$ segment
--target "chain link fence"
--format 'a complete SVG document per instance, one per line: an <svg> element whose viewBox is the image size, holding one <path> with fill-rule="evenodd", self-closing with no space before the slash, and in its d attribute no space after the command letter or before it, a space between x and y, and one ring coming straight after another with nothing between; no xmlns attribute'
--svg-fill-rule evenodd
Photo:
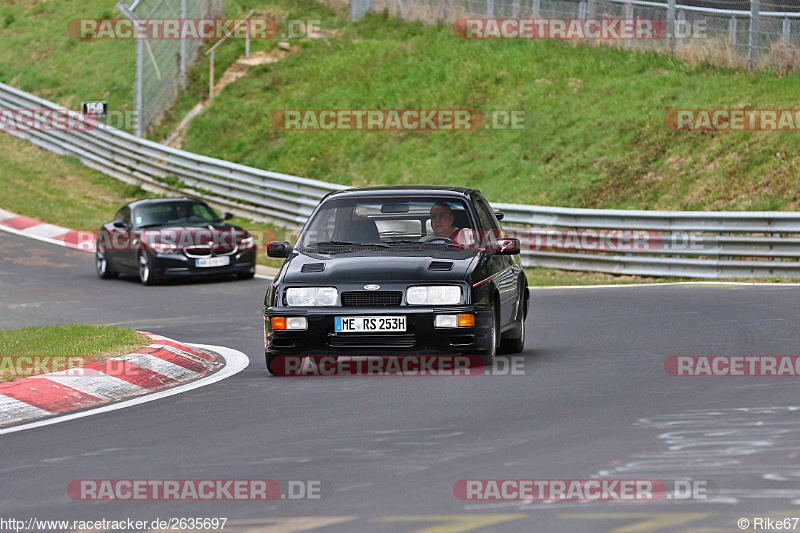
<svg viewBox="0 0 800 533"><path fill-rule="evenodd" d="M634 18L663 20L668 33L664 38L656 40L627 40L603 43L627 48L673 52L680 58L695 63L706 61L715 65L748 69L774 67L784 71L800 67L800 4L795 0L743 0L735 1L713 0L351 0L351 20L356 21L366 13L387 11L391 15L404 19L429 23L451 23L466 17L507 18Z"/></svg>
<svg viewBox="0 0 800 533"><path fill-rule="evenodd" d="M134 134L141 137L175 101L179 90L185 89L188 69L197 56L204 41L193 39L137 39L136 44L136 72L134 84ZM133 20L156 19L218 18L224 16L224 0L129 0L118 2L117 7L126 17Z"/></svg>

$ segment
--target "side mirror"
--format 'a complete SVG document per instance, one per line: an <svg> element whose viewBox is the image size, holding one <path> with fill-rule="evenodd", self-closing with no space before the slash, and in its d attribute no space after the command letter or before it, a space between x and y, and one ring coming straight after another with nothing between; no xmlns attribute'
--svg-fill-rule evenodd
<svg viewBox="0 0 800 533"><path fill-rule="evenodd" d="M267 256L274 258L285 258L289 256L292 252L293 248L289 242L285 241L273 241L268 244L267 249Z"/></svg>
<svg viewBox="0 0 800 533"><path fill-rule="evenodd" d="M229 220L233 218L234 216L234 215L228 212L224 212L222 216L222 220Z"/></svg>
<svg viewBox="0 0 800 533"><path fill-rule="evenodd" d="M120 229L126 229L129 227L126 223L121 220L116 220L112 222L112 226L115 228Z"/></svg>
<svg viewBox="0 0 800 533"><path fill-rule="evenodd" d="M504 218L504 213L496 209L494 209L493 212L495 216L498 221L502 221Z"/></svg>
<svg viewBox="0 0 800 533"><path fill-rule="evenodd" d="M503 238L497 240L496 244L497 248L495 253L501 255L516 255L520 253L520 243L519 239L513 238Z"/></svg>

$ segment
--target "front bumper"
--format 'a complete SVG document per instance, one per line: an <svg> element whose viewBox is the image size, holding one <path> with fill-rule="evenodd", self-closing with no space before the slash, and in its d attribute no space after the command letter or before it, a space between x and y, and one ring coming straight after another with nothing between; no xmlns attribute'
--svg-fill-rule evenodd
<svg viewBox="0 0 800 533"><path fill-rule="evenodd" d="M451 353L475 354L486 348L491 333L492 307L477 305L459 305L443 307L418 307L414 306L386 307L332 307L318 308L268 307L265 314L265 352L274 355L388 355L410 353L420 354ZM334 326L334 317L363 316L399 316L406 316L406 332L388 333L336 333ZM475 327L434 328L434 316L438 314L458 314L471 313L475 315ZM292 317L305 316L308 322L308 330L272 330L270 319L274 316Z"/></svg>
<svg viewBox="0 0 800 533"><path fill-rule="evenodd" d="M179 253L154 253L154 269L159 276L164 278L175 277L190 277L254 273L256 262L256 250L245 250L230 255L230 265L215 267L196 267L196 258L191 258Z"/></svg>

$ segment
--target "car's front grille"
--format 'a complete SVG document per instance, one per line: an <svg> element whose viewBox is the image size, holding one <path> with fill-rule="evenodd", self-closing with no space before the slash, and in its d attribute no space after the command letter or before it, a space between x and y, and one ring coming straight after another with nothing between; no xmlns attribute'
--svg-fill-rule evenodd
<svg viewBox="0 0 800 533"><path fill-rule="evenodd" d="M347 307L367 307L400 306L402 299L402 291L352 291L350 292L343 292L341 298L342 306Z"/></svg>
<svg viewBox="0 0 800 533"><path fill-rule="evenodd" d="M384 334L380 335L372 334L347 334L343 335L329 334L328 341L329 346L339 348L343 347L352 348L410 348L414 346L415 342L415 338L413 334Z"/></svg>
<svg viewBox="0 0 800 533"><path fill-rule="evenodd" d="M237 251L238 247L237 245L231 245L222 243L213 248L209 245L204 245L188 247L183 248L185 255L191 258L201 258L215 256L231 255Z"/></svg>

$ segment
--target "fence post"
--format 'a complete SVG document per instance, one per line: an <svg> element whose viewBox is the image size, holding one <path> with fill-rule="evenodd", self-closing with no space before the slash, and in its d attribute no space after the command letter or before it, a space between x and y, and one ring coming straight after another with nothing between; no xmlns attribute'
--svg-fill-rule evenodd
<svg viewBox="0 0 800 533"><path fill-rule="evenodd" d="M670 47L673 51L675 48L675 41L676 31L675 24L676 4L676 0L668 0L667 7L668 5L667 20L667 33L669 40Z"/></svg>
<svg viewBox="0 0 800 533"><path fill-rule="evenodd" d="M495 9L494 0L487 0L487 16L490 18L494 17L494 13Z"/></svg>
<svg viewBox="0 0 800 533"><path fill-rule="evenodd" d="M251 21L252 20L248 19L247 23L246 44L245 58L249 58L250 56L251 34L250 30L251 28Z"/></svg>
<svg viewBox="0 0 800 533"><path fill-rule="evenodd" d="M682 10L678 10L677 14L676 31L679 26L682 31L681 35L676 37L675 42L675 50L677 51L682 48L684 39L683 34L683 30L685 27L685 12Z"/></svg>
<svg viewBox="0 0 800 533"><path fill-rule="evenodd" d="M516 19L520 17L520 7L519 0L514 0L512 4L512 18Z"/></svg>
<svg viewBox="0 0 800 533"><path fill-rule="evenodd" d="M633 5L630 3L626 3L625 6L625 18L628 20L632 20L634 17L634 12ZM626 48L630 47L631 43L631 42L630 38L629 38L625 40L625 46Z"/></svg>
<svg viewBox="0 0 800 533"><path fill-rule="evenodd" d="M533 0L533 18L539 18L540 14L540 0Z"/></svg>
<svg viewBox="0 0 800 533"><path fill-rule="evenodd" d="M751 8L749 34L748 51L748 70L752 70L755 66L757 62L757 55L759 32L760 14L760 0L751 0Z"/></svg>
<svg viewBox="0 0 800 533"><path fill-rule="evenodd" d="M732 15L729 21L729 26L728 31L729 35L728 37L730 46L735 48L737 44L737 21L736 17Z"/></svg>
<svg viewBox="0 0 800 533"><path fill-rule="evenodd" d="M452 0L445 0L444 3L444 15L443 17L445 21L449 21L452 15Z"/></svg>
<svg viewBox="0 0 800 533"><path fill-rule="evenodd" d="M181 39L179 51L180 59L180 66L179 81L181 90L185 90L187 86L187 46L186 39ZM181 0L181 20L183 26L183 21L186 21L187 17L187 0Z"/></svg>
<svg viewBox="0 0 800 533"><path fill-rule="evenodd" d="M783 21L783 40L785 45L789 47L791 40L791 21L787 16Z"/></svg>
<svg viewBox="0 0 800 533"><path fill-rule="evenodd" d="M145 57L145 52L144 48L145 42L144 38L137 38L135 48L135 77L134 100L134 108L135 112L134 123L134 130L133 134L138 137L142 137L142 125L144 110L143 103L143 74ZM139 26L138 19L134 22L135 28Z"/></svg>
<svg viewBox="0 0 800 533"><path fill-rule="evenodd" d="M209 81L209 100L213 99L214 95L215 60L215 51L212 50L210 54L209 75L210 80Z"/></svg>

